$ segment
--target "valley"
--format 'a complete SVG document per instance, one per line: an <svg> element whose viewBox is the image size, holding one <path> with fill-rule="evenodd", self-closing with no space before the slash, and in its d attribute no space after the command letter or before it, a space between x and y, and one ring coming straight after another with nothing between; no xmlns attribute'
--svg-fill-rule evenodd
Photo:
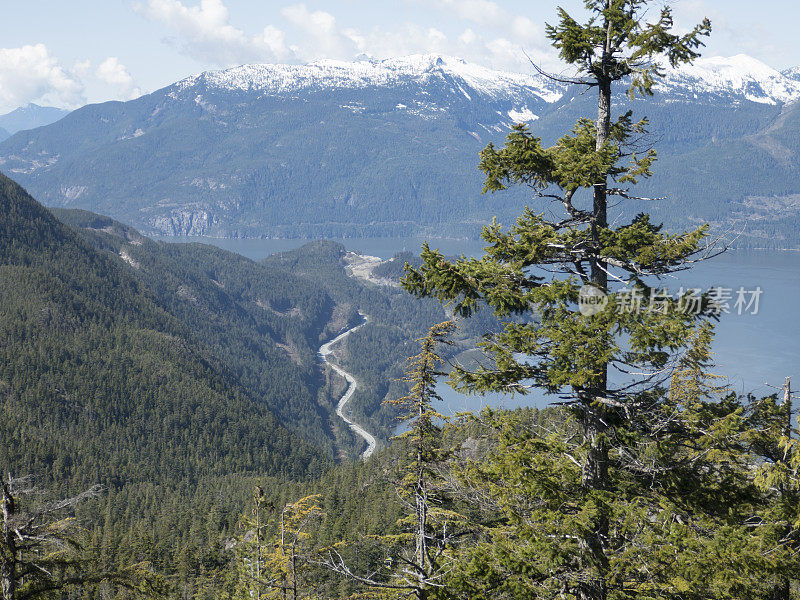
<svg viewBox="0 0 800 600"><path fill-rule="evenodd" d="M797 7L774 8L645 0L570 0L547 16L500 1L288 4L201 0L155 0L105 4L89 0L84 11L56 4L44 11L19 2L5 12L10 47L0 53L0 187L0 600L800 600L800 335L800 69L777 49L800 49L791 27Z"/></svg>
<svg viewBox="0 0 800 600"><path fill-rule="evenodd" d="M348 386L344 394L338 402L336 408L336 414L359 436L367 443L367 447L360 456L363 460L367 459L374 453L377 443L375 437L359 425L346 416L345 412L347 404L357 389L357 382L355 378L332 362L330 358L334 351L332 347L338 344L367 323L368 319L365 315L361 314L365 322L355 326L343 332L333 339L322 345L319 350L319 354L323 361L340 376L347 381Z"/></svg>

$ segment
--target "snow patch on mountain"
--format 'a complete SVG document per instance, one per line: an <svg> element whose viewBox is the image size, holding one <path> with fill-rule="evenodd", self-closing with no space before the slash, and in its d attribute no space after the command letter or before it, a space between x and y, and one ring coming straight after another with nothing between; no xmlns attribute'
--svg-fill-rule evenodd
<svg viewBox="0 0 800 600"><path fill-rule="evenodd" d="M536 120L540 117L535 114L526 107L521 108L523 109L517 110L512 110L508 112L508 116L516 123L527 123Z"/></svg>
<svg viewBox="0 0 800 600"><path fill-rule="evenodd" d="M452 57L429 54L381 60L364 60L353 62L322 60L303 65L267 64L244 65L224 70L205 72L178 82L175 86L178 92L203 84L210 89L234 91L257 91L272 95L282 95L304 90L319 90L341 88L359 88L397 86L409 83L424 84L435 78L455 80L455 84L467 99L471 100L470 90L495 98L512 96L524 89L550 103L558 101L563 95L563 87L541 76L493 70Z"/></svg>

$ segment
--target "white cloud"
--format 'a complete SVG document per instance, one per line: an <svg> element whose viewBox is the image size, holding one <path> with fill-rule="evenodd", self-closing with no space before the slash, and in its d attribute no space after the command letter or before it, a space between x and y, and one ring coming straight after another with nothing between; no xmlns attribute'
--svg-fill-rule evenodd
<svg viewBox="0 0 800 600"><path fill-rule="evenodd" d="M272 26L268 26L259 35L249 35L230 24L229 12L222 0L202 0L198 6L188 6L179 0L147 0L146 3L135 4L135 10L150 20L160 22L176 32L179 38L178 46L184 53L202 62L218 66L227 66L249 62L279 61L293 59L293 51L286 46L284 33Z"/></svg>
<svg viewBox="0 0 800 600"><path fill-rule="evenodd" d="M472 29L468 28L460 35L458 39L461 44L467 45L471 45L477 42L479 38L475 32Z"/></svg>
<svg viewBox="0 0 800 600"><path fill-rule="evenodd" d="M460 20L469 21L479 25L482 30L488 32L490 37L499 36L510 36L513 42L530 46L543 47L550 45L545 36L543 27L533 21L527 17L513 14L495 2L488 0L433 0L432 5L437 8L448 12Z"/></svg>
<svg viewBox="0 0 800 600"><path fill-rule="evenodd" d="M530 58L544 68L557 71L563 68L544 33L544 27L525 16L515 15L496 2L489 0L424 0L427 4L447 13L457 19L479 25L480 35L468 27L458 38L457 52L465 58L486 64L491 67L524 72L531 71Z"/></svg>
<svg viewBox="0 0 800 600"><path fill-rule="evenodd" d="M288 52L285 42L285 33L271 25L265 28L257 42L260 46L262 43L275 56L279 56Z"/></svg>
<svg viewBox="0 0 800 600"><path fill-rule="evenodd" d="M702 54L707 55L738 53L745 52L772 64L780 64L785 62L788 49L781 48L781 38L756 17L744 23L734 18L730 18L720 8L705 0L678 0L673 7L676 25L679 33L685 33L689 31L704 18L710 18L712 25L712 35L705 39L708 49L702 50Z"/></svg>
<svg viewBox="0 0 800 600"><path fill-rule="evenodd" d="M447 13L447 23L455 19L477 24L480 34L469 28L459 35L446 33L439 28L406 22L368 29L356 29L342 26L332 13L321 10L312 10L304 3L287 4L280 11L281 23L268 25L260 34L252 35L233 25L225 0L142 0L134 8L147 19L164 24L174 37L171 42L182 52L208 67L223 67L252 62L306 62L323 58L350 60L363 55L380 58L419 53L434 53L454 55L496 68L529 72L531 68L526 53L548 68L558 64L540 26L529 18L512 14L492 0L424 0L428 6Z"/></svg>
<svg viewBox="0 0 800 600"><path fill-rule="evenodd" d="M549 41L545 38L543 29L529 18L522 16L516 16L511 19L511 31L516 39L523 42L534 44L538 46L549 45Z"/></svg>
<svg viewBox="0 0 800 600"><path fill-rule="evenodd" d="M319 10L311 12L303 3L285 7L281 12L282 16L292 25L303 34L305 43L302 50L297 51L301 58L306 60L318 58L333 58L346 59L351 58L360 51L359 44L364 44L364 38L356 30L345 31L337 28L335 17L329 13Z"/></svg>
<svg viewBox="0 0 800 600"><path fill-rule="evenodd" d="M79 107L88 101L102 101L112 99L126 100L139 96L141 92L127 68L115 57L106 58L95 70L89 60L79 61L70 68L65 67L42 43L14 48L0 49L0 114L32 102L43 105L71 109Z"/></svg>
<svg viewBox="0 0 800 600"><path fill-rule="evenodd" d="M531 58L547 70L561 71L563 67L545 35L543 27L527 17L513 14L496 2L489 0L405 0L416 4L434 8L446 14L448 22L457 20L478 25L474 28L466 27L461 34L449 37L437 30L437 35L428 35L424 28L407 24L394 31L377 30L367 37L362 51L377 56L389 56L399 54L434 52L453 55L494 68L514 71L531 72Z"/></svg>
<svg viewBox="0 0 800 600"><path fill-rule="evenodd" d="M435 4L442 8L450 10L459 18L463 20L468 20L484 26L497 27L501 27L508 22L508 13L496 3L488 0L438 0Z"/></svg>
<svg viewBox="0 0 800 600"><path fill-rule="evenodd" d="M707 17L712 19L713 25L716 30L726 30L728 27L726 18L723 12L713 7L705 0L679 0L673 4L673 14L678 28L683 32L687 32L703 19ZM652 16L655 18L660 14L654 11Z"/></svg>
<svg viewBox="0 0 800 600"><path fill-rule="evenodd" d="M83 86L77 76L64 68L55 57L51 56L45 45L37 44L13 48L0 49L0 111L5 112L30 102L73 108L83 103Z"/></svg>
<svg viewBox="0 0 800 600"><path fill-rule="evenodd" d="M137 87L133 78L126 67L120 63L117 57L108 57L100 64L94 72L94 74L98 81L106 85L109 89L108 99L127 100L135 98L141 95L141 90Z"/></svg>
<svg viewBox="0 0 800 600"><path fill-rule="evenodd" d="M400 25L396 30L388 30L377 28L363 33L359 33L349 29L345 34L354 42L357 52L346 57L351 59L357 55L365 55L378 58L386 58L421 53L446 54L459 55L456 47L457 43L450 39L441 31L433 27L424 27L410 23Z"/></svg>

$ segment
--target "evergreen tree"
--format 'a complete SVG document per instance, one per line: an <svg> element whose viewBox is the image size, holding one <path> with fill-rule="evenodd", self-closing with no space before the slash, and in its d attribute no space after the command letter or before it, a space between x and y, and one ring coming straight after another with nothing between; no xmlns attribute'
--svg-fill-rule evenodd
<svg viewBox="0 0 800 600"><path fill-rule="evenodd" d="M749 433L757 469L755 477L755 482L762 494L759 509L751 520L757 559L767 563L765 570L771 571L769 600L789 600L800 573L800 444L797 427L792 427L792 395L790 381L787 377L780 404L774 395L753 403L751 409Z"/></svg>
<svg viewBox="0 0 800 600"><path fill-rule="evenodd" d="M379 536L376 541L386 554L383 573L363 575L354 572L336 548L329 549L325 566L335 572L354 580L370 589L372 597L397 598L412 596L418 600L449 597L444 582L451 565L453 544L458 537L463 517L449 507L448 499L443 493L442 476L437 470L447 455L439 446L442 422L447 419L433 408L433 401L441 399L435 389L437 377L443 374L437 370L443 361L436 346L452 344L450 336L455 328L455 322L447 321L431 327L427 335L419 340L420 352L409 359L404 380L411 388L407 396L386 402L399 409L399 418L406 422L408 430L398 436L403 452L400 463L401 476L397 486L397 494L405 509L405 514L397 523L400 532Z"/></svg>
<svg viewBox="0 0 800 600"><path fill-rule="evenodd" d="M447 585L473 599L574 598L593 572L584 570L582 541L600 509L608 512L608 543L603 549L607 569L604 573L609 598L758 598L767 569L749 559L755 556L749 522L756 496L752 481L750 456L744 451L747 427L739 399L716 388L706 373L710 327L703 327L691 341L692 345L673 377L669 392L660 389L646 427L617 428L616 434L625 437L625 445L616 445L609 467L607 488L588 496L582 486L582 463L587 452L579 420L565 411L563 418L532 422L522 414L500 412L485 414L485 420L496 432L493 446L487 458L467 462L458 472L464 494L479 501L485 526L475 542L461 556Z"/></svg>
<svg viewBox="0 0 800 600"><path fill-rule="evenodd" d="M311 527L323 514L319 505L320 495L311 495L286 505L277 516L273 506L265 506L264 491L258 486L255 493L253 515L243 518L241 525L248 531L238 540L236 548L238 576L234 598L266 600L294 600L317 597L314 585L309 582L308 574L312 551L310 547Z"/></svg>
<svg viewBox="0 0 800 600"><path fill-rule="evenodd" d="M480 260L463 258L451 264L425 244L420 268L408 267L404 287L419 297L432 296L451 304L456 314L468 316L484 305L508 321L500 334L488 336L482 346L492 361L475 370L456 368L452 384L465 391L525 393L533 386L561 396L576 420L579 446L570 453L559 439L547 443L548 451L565 459L562 474L541 472L572 505L575 525L551 532L571 552L561 558L560 592L584 600L604 600L620 582L614 571L625 544L616 535L627 518L617 512L625 492L634 495L657 475L650 469L641 469L632 439L655 432L651 417L660 414L665 395L659 392L703 320L717 308L710 298L685 294L675 299L654 286L661 277L682 269L708 251L707 227L676 234L666 233L643 213L622 226L608 216L609 199L638 200L627 187L650 175L656 150L636 153L637 140L647 132L647 119L635 121L630 111L611 121L613 84L626 81L629 95L650 96L665 64L674 67L694 60L711 24L706 20L684 35L675 34L671 8L664 5L654 19L647 11L655 3L644 0L584 0L590 19L583 25L559 8L559 22L546 30L562 59L576 68L579 76L569 82L598 89L598 119L583 118L551 147L546 147L523 124L515 127L500 150L490 144L481 154L480 169L486 174L484 192L498 192L513 184L529 185L539 197L563 208L564 217L554 221L528 208L508 231L495 222L483 230L487 253Z"/></svg>

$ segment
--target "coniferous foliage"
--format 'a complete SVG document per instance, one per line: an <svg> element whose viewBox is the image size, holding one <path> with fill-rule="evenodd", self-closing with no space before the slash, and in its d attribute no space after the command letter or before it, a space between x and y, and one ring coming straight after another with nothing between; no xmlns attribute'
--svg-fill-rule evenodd
<svg viewBox="0 0 800 600"><path fill-rule="evenodd" d="M246 532L235 541L235 590L232 597L239 599L298 600L305 598L319 598L320 579L313 579L311 544L312 532L323 515L319 505L320 495L310 495L288 504L278 510L274 504L267 504L263 489L257 485L254 496L254 506L252 514L243 518L239 525Z"/></svg>
<svg viewBox="0 0 800 600"><path fill-rule="evenodd" d="M130 565L123 569L105 570L89 560L82 543L84 537L78 522L72 514L76 506L98 496L101 490L96 486L74 497L47 501L42 499L44 491L33 486L31 477L15 478L10 475L0 483L0 534L0 594L3 600L22 600L53 597L57 594L66 594L98 584L114 584L131 591L150 595L164 590L160 578L152 572L147 564Z"/></svg>
<svg viewBox="0 0 800 600"><path fill-rule="evenodd" d="M331 410L318 395L320 381L316 352L335 306L331 297L307 279L257 263L246 258L208 245L158 243L111 219L83 211L56 210L55 214L82 234L95 249L111 254L124 270L154 294L162 306L189 329L225 366L240 383L285 425L333 455L335 442L329 419Z"/></svg>
<svg viewBox="0 0 800 600"><path fill-rule="evenodd" d="M83 487L99 482L111 484L127 481L163 481L168 477L189 479L238 471L262 472L299 476L316 461L312 448L291 436L228 375L219 360L177 319L168 313L144 285L68 229L7 178L2 178L2 235L0 239L0 277L2 344L3 427L2 463L18 472L46 473L48 479Z"/></svg>
<svg viewBox="0 0 800 600"><path fill-rule="evenodd" d="M396 490L405 514L396 523L397 531L375 538L387 553L381 573L360 573L349 565L336 546L321 550L326 557L319 562L328 569L353 581L382 598L400 598L410 596L420 600L448 597L445 582L453 562L452 547L461 535L459 526L465 519L453 510L443 490L443 479L436 469L445 461L446 453L440 446L442 434L440 423L447 419L433 408L433 401L441 399L435 391L439 367L443 360L438 347L454 344L450 338L455 327L455 322L448 321L430 327L427 335L419 340L420 352L409 359L404 379L410 388L409 395L386 402L400 409L400 415L409 429L398 437L401 455Z"/></svg>
<svg viewBox="0 0 800 600"><path fill-rule="evenodd" d="M475 371L457 367L452 375L455 385L470 392L495 391L525 393L532 385L561 396L577 422L574 436L512 438L519 454L509 451L497 455L498 467L516 473L528 456L542 465L523 475L517 485L531 485L530 498L542 497L543 505L534 504L516 525L532 528L535 584L528 592L546 597L559 593L586 600L650 593L658 596L673 583L669 576L631 570L631 537L639 525L658 522L666 511L656 497L670 494L668 475L684 460L683 449L675 455L647 456L647 448L670 447L674 428L686 437L676 447L695 437L696 431L658 422L661 415L694 423L707 409L687 402L670 414L659 388L678 361L688 361L688 368L698 368L700 352L691 348L704 345L709 302L702 298L696 311L684 310L685 298L675 299L657 289L658 278L684 268L703 253L707 227L675 234L666 233L643 214L620 226L609 214L609 199L635 199L629 187L650 176L656 156L655 149L637 150L633 140L647 130L647 119L635 120L629 111L612 120L612 86L626 79L630 95L650 96L662 70L657 59L663 58L672 66L693 61L711 27L707 19L685 35L674 32L671 7L661 7L657 17L645 16L652 4L643 0L585 0L590 19L581 24L560 8L557 23L546 30L562 59L578 71L573 82L597 90L597 120L581 117L572 129L548 148L524 126L515 127L500 150L490 144L481 154L480 168L486 176L484 192L500 192L510 185L528 185L540 199L554 203L564 212L562 220L549 220L528 207L508 231L495 222L482 231L487 244L485 257L447 262L441 254L423 247L423 266L409 269L404 286L419 297L432 296L452 304L457 313L468 317L484 302L499 316L530 314L531 320L506 323L502 333L491 336L482 344L491 361ZM647 548L668 544L672 531L654 528ZM585 310L578 302L594 295L604 298L605 304ZM646 307L625 307L626 293L644 297ZM700 444L725 444L713 436L701 437ZM547 278L547 269L562 275Z"/></svg>

